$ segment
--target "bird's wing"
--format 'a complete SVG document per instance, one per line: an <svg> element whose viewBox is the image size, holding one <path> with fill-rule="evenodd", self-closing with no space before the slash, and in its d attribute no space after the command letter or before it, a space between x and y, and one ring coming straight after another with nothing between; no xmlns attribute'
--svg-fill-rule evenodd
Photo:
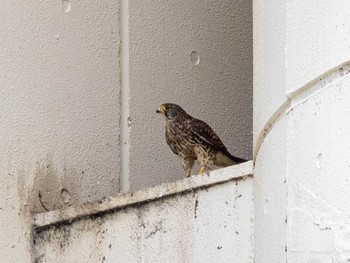
<svg viewBox="0 0 350 263"><path fill-rule="evenodd" d="M229 153L227 149L218 136L211 128L208 124L202 121L197 119L193 119L192 122L192 130L195 135L196 136L208 144L215 149L221 152L234 162L235 164L240 163L248 161L247 160L234 156Z"/></svg>
<svg viewBox="0 0 350 263"><path fill-rule="evenodd" d="M207 123L198 119L193 118L192 121L191 125L192 131L196 136L214 148L218 150L220 150L226 152L227 150L226 148L218 136Z"/></svg>
<svg viewBox="0 0 350 263"><path fill-rule="evenodd" d="M168 145L174 154L178 155L178 152L176 148L175 147L174 143L171 139L167 131L166 132L166 136L165 134L166 141Z"/></svg>

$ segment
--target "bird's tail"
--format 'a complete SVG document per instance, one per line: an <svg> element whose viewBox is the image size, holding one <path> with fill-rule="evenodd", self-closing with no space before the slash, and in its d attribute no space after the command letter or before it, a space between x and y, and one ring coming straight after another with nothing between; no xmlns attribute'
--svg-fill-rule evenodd
<svg viewBox="0 0 350 263"><path fill-rule="evenodd" d="M214 163L214 165L224 167L233 165L241 163L248 161L246 160L232 155L226 150L222 150L224 151L219 151L216 156Z"/></svg>
<svg viewBox="0 0 350 263"><path fill-rule="evenodd" d="M231 155L227 150L225 153L235 164L244 163L242 162L247 162L248 160L238 157Z"/></svg>

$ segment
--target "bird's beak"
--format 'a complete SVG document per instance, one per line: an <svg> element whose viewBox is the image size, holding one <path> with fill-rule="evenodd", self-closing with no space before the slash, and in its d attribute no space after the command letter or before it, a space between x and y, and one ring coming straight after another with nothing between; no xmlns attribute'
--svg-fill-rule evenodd
<svg viewBox="0 0 350 263"><path fill-rule="evenodd" d="M159 107L160 108L156 110L156 113L165 114L165 107L166 106L162 105Z"/></svg>

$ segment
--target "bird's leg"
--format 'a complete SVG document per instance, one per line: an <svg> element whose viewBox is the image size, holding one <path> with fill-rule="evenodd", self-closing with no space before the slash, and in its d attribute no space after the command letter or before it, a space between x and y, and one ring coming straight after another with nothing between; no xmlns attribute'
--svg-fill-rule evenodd
<svg viewBox="0 0 350 263"><path fill-rule="evenodd" d="M205 170L208 171L211 169L213 165L213 161L209 160L205 160L207 161L202 162L200 166L201 166L199 173L199 174L203 174L203 173Z"/></svg>
<svg viewBox="0 0 350 263"><path fill-rule="evenodd" d="M194 162L195 160L188 158L182 158L182 165L184 170L184 174L187 178L188 177L191 175L191 171L194 165Z"/></svg>
<svg viewBox="0 0 350 263"><path fill-rule="evenodd" d="M210 170L213 164L213 159L210 152L207 151L200 147L196 147L198 148L195 148L195 151L200 169L199 174L203 174L205 170Z"/></svg>

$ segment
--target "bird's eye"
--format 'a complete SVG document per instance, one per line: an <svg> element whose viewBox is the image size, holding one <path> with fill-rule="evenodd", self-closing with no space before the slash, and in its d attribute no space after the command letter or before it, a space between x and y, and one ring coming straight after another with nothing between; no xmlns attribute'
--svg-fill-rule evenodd
<svg viewBox="0 0 350 263"><path fill-rule="evenodd" d="M165 107L164 107L166 111L169 109L169 106L165 105Z"/></svg>

